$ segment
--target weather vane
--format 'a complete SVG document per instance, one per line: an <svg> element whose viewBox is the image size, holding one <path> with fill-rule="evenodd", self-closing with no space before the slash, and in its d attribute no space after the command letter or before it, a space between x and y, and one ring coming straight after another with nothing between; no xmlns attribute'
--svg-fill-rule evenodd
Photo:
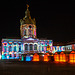
<svg viewBox="0 0 75 75"><path fill-rule="evenodd" d="M27 10L29 6L27 3Z"/></svg>

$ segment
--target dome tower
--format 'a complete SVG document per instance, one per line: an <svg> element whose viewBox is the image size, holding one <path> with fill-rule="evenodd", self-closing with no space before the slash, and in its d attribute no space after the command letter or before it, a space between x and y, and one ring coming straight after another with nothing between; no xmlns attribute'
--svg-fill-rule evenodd
<svg viewBox="0 0 75 75"><path fill-rule="evenodd" d="M27 38L31 37L32 38L36 38L36 22L34 17L32 20L30 13L29 8L28 10L29 5L27 5L27 10L25 12L25 17L22 19L20 19L20 28L21 38Z"/></svg>

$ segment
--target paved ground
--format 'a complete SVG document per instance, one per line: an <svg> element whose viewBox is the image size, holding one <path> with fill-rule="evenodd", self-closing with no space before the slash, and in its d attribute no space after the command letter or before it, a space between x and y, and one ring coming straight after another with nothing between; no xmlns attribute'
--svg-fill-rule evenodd
<svg viewBox="0 0 75 75"><path fill-rule="evenodd" d="M71 74L75 75L75 65L73 64L68 64L64 63L62 64L58 63L54 64L56 63L51 63L47 62L49 63L39 62L10 62L0 61L0 75L73 75Z"/></svg>

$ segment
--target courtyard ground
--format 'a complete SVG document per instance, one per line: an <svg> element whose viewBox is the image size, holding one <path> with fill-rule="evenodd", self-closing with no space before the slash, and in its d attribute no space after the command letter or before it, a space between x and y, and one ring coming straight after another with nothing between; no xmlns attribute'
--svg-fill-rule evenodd
<svg viewBox="0 0 75 75"><path fill-rule="evenodd" d="M57 63L43 62L16 62L18 61L13 62L9 61L11 62L7 61L0 61L0 75L75 75L75 64L63 63Z"/></svg>

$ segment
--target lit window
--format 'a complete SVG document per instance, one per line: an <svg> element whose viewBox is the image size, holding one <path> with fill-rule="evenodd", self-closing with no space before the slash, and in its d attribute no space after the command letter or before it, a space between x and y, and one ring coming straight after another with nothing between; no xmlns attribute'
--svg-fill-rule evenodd
<svg viewBox="0 0 75 75"><path fill-rule="evenodd" d="M19 52L21 52L21 46L19 46Z"/></svg>
<svg viewBox="0 0 75 75"><path fill-rule="evenodd" d="M71 63L75 63L75 51L72 51L69 55L69 62Z"/></svg>
<svg viewBox="0 0 75 75"><path fill-rule="evenodd" d="M9 47L9 52L13 51L12 50L12 47L10 45Z"/></svg>
<svg viewBox="0 0 75 75"><path fill-rule="evenodd" d="M4 46L4 52L6 52L7 48L7 46Z"/></svg>
<svg viewBox="0 0 75 75"><path fill-rule="evenodd" d="M44 51L44 45L42 48L42 51Z"/></svg>
<svg viewBox="0 0 75 75"><path fill-rule="evenodd" d="M21 43L19 43L19 52L21 52Z"/></svg>
<svg viewBox="0 0 75 75"><path fill-rule="evenodd" d="M46 53L44 56L44 61L49 61L48 56Z"/></svg>
<svg viewBox="0 0 75 75"><path fill-rule="evenodd" d="M33 61L39 61L39 56L36 52L33 56Z"/></svg>
<svg viewBox="0 0 75 75"><path fill-rule="evenodd" d="M3 55L6 57L6 54Z"/></svg>
<svg viewBox="0 0 75 75"><path fill-rule="evenodd" d="M14 46L14 52L16 52L16 46Z"/></svg>

